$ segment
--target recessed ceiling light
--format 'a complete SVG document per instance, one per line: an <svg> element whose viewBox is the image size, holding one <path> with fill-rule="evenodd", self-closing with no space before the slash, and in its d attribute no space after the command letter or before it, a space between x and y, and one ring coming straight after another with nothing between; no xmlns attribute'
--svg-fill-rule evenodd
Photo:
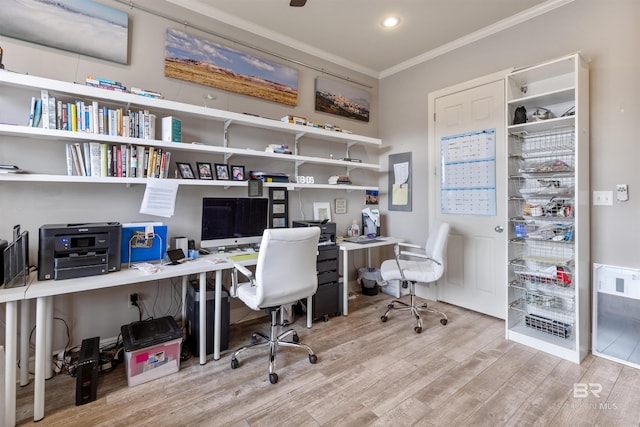
<svg viewBox="0 0 640 427"><path fill-rule="evenodd" d="M385 18L382 20L382 26L386 28L392 28L398 25L399 23L399 18L398 18L394 16L390 16Z"/></svg>

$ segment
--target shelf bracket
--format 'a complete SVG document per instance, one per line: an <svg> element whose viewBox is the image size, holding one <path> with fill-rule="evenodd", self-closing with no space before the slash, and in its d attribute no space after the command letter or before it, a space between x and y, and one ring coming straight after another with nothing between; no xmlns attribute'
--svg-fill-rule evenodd
<svg viewBox="0 0 640 427"><path fill-rule="evenodd" d="M228 146L228 129L232 122L232 120L230 119L226 119L224 123L223 143L224 148L227 148Z"/></svg>
<svg viewBox="0 0 640 427"><path fill-rule="evenodd" d="M225 153L223 156L223 163L225 163L226 164L230 158L231 158L233 154L231 153Z"/></svg>
<svg viewBox="0 0 640 427"><path fill-rule="evenodd" d="M299 175L299 166L300 166L306 162L302 160L296 160L295 162L294 173L296 177Z"/></svg>
<svg viewBox="0 0 640 427"><path fill-rule="evenodd" d="M298 155L298 146L299 140L307 133L305 132L299 132L301 133L296 133L294 140L294 155Z"/></svg>
<svg viewBox="0 0 640 427"><path fill-rule="evenodd" d="M346 147L345 158L350 158L350 148L356 144L357 143L351 141L349 142L348 142Z"/></svg>

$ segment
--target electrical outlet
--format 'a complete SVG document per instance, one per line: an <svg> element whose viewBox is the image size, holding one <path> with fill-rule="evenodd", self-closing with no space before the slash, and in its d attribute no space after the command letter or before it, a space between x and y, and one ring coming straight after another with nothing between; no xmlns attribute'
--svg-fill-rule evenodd
<svg viewBox="0 0 640 427"><path fill-rule="evenodd" d="M593 191L593 198L592 198L594 206L613 206L613 197L611 191Z"/></svg>
<svg viewBox="0 0 640 427"><path fill-rule="evenodd" d="M128 308L133 308L137 306L137 303L139 299L139 294L137 293L132 293L128 295Z"/></svg>

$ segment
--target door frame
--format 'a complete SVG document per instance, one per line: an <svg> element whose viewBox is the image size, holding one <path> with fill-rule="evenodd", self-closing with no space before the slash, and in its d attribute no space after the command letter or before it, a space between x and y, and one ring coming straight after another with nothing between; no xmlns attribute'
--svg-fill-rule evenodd
<svg viewBox="0 0 640 427"><path fill-rule="evenodd" d="M428 93L428 103L427 107L428 123L428 157L427 161L428 173L428 206L429 229L435 219L438 206L436 206L436 192L439 191L439 182L437 178L438 156L438 146L435 135L436 131L435 115L436 109L435 103L437 99L442 97L471 89L501 80L505 83L507 75L513 71L513 67L492 73ZM418 295L423 297L438 300L438 289L436 286L435 294ZM503 102L506 102L506 89L505 89ZM496 177L496 179L504 179L506 183L506 177Z"/></svg>

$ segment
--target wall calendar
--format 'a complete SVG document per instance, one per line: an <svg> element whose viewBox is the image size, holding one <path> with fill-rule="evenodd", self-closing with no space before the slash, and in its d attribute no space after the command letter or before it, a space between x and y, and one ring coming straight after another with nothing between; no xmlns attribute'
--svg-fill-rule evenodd
<svg viewBox="0 0 640 427"><path fill-rule="evenodd" d="M479 215L496 215L496 129L491 129L455 135L442 137L440 141L441 183L440 194L441 213L446 214Z"/></svg>

